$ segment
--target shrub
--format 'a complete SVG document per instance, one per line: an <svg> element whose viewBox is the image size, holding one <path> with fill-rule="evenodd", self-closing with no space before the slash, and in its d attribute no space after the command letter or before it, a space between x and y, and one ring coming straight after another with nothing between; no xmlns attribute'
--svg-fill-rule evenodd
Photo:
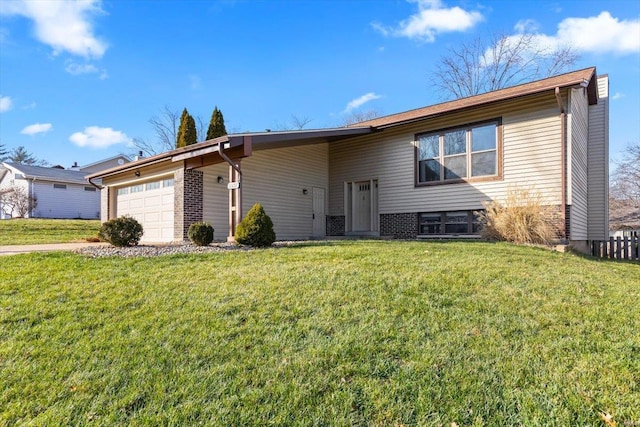
<svg viewBox="0 0 640 427"><path fill-rule="evenodd" d="M530 189L521 189L513 188L508 191L504 204L496 201L484 203L485 211L480 213L481 221L483 223L482 236L491 240L502 240L522 244L549 244L557 240L560 228L558 216L553 207L543 204L543 198L539 193Z"/></svg>
<svg viewBox="0 0 640 427"><path fill-rule="evenodd" d="M256 203L249 211L236 228L235 238L238 243L255 247L266 247L272 245L276 238L273 228L273 223L260 204Z"/></svg>
<svg viewBox="0 0 640 427"><path fill-rule="evenodd" d="M99 233L99 237L103 240L115 246L132 246L137 245L143 233L143 226L135 219L128 216L123 216L118 218L110 220L102 224Z"/></svg>
<svg viewBox="0 0 640 427"><path fill-rule="evenodd" d="M214 235L214 229L209 223L205 222L196 222L191 224L188 230L188 237L191 242L198 246L207 246L213 241Z"/></svg>

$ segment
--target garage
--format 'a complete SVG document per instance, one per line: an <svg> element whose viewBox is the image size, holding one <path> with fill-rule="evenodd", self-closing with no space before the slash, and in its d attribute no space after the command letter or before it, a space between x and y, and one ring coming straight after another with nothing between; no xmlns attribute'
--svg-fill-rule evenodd
<svg viewBox="0 0 640 427"><path fill-rule="evenodd" d="M141 242L171 242L174 238L174 178L164 178L117 188L116 211L116 216L128 215L136 219L143 227L144 233Z"/></svg>

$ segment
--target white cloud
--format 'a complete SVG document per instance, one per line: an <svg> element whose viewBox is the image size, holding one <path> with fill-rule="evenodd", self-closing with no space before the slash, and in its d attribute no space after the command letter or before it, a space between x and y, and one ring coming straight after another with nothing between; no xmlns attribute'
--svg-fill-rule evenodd
<svg viewBox="0 0 640 427"><path fill-rule="evenodd" d="M539 23L536 21L532 19L526 19L524 20L520 20L515 24L514 29L516 32L521 33L525 33L534 32L538 31L539 27Z"/></svg>
<svg viewBox="0 0 640 427"><path fill-rule="evenodd" d="M93 33L91 18L98 14L104 13L100 6L100 0L63 0L53 1L3 0L0 4L0 15L20 15L32 20L35 26L35 35L38 40L52 47L55 55L65 51L75 55L98 58L102 57L107 48L107 44L103 41L98 39Z"/></svg>
<svg viewBox="0 0 640 427"><path fill-rule="evenodd" d="M22 107L23 110L27 110L36 108L37 104L36 102L32 102L32 103L26 105Z"/></svg>
<svg viewBox="0 0 640 427"><path fill-rule="evenodd" d="M73 62L69 62L65 68L65 71L73 75L79 75L84 74L97 73L99 70L95 65L91 64L78 64Z"/></svg>
<svg viewBox="0 0 640 427"><path fill-rule="evenodd" d="M52 124L50 123L38 123L27 126L21 130L21 134L31 135L32 136L41 133L45 133L51 130L52 128Z"/></svg>
<svg viewBox="0 0 640 427"><path fill-rule="evenodd" d="M618 92L616 92L612 97L613 100L617 100L622 98L626 96L625 94Z"/></svg>
<svg viewBox="0 0 640 427"><path fill-rule="evenodd" d="M611 16L608 11L603 11L598 16L586 18L566 18L558 26L557 38L562 42L571 44L581 51L597 53L611 52L622 54L640 52L640 19L630 20L620 20Z"/></svg>
<svg viewBox="0 0 640 427"><path fill-rule="evenodd" d="M1 96L0 94L0 113L3 112L9 111L12 107L12 101L10 97L8 96Z"/></svg>
<svg viewBox="0 0 640 427"><path fill-rule="evenodd" d="M69 137L70 141L81 147L101 148L105 148L115 144L119 144L123 143L127 144L131 143L131 139L124 133L120 131L116 131L111 128L107 128L94 126L90 126L85 128L83 132L76 132Z"/></svg>
<svg viewBox="0 0 640 427"><path fill-rule="evenodd" d="M385 26L379 23L372 23L373 28L385 36L392 35L398 37L405 37L425 42L434 42L437 34L449 32L464 31L470 29L477 23L483 20L482 14L476 11L467 11L459 7L446 8L440 0L406 0L412 3L417 3L418 7L418 11L406 19L401 21L395 28Z"/></svg>
<svg viewBox="0 0 640 427"><path fill-rule="evenodd" d="M381 96L376 94L372 92L366 94L349 102L343 112L347 113L357 108L370 101L381 98Z"/></svg>

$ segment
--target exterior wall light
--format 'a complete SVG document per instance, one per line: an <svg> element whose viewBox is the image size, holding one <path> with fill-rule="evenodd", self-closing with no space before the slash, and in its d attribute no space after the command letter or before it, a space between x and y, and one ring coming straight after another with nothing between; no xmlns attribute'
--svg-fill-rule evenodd
<svg viewBox="0 0 640 427"><path fill-rule="evenodd" d="M308 190L306 188L302 190L303 195L307 195L308 194Z"/></svg>
<svg viewBox="0 0 640 427"><path fill-rule="evenodd" d="M135 171L134 174L137 178L138 177L140 176L140 171Z"/></svg>
<svg viewBox="0 0 640 427"><path fill-rule="evenodd" d="M218 176L217 179L217 183L219 184L223 184L224 182L224 178L222 176Z"/></svg>

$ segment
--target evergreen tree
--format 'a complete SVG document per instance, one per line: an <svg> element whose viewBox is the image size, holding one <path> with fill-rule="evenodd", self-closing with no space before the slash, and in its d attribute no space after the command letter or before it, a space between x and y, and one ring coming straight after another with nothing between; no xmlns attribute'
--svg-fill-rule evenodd
<svg viewBox="0 0 640 427"><path fill-rule="evenodd" d="M9 152L4 145L5 144L0 144L0 162L4 161L8 158L7 154L9 154Z"/></svg>
<svg viewBox="0 0 640 427"><path fill-rule="evenodd" d="M8 161L15 163L27 165L34 165L38 163L38 159L35 157L24 148L24 146L18 146L17 148L13 149L7 158Z"/></svg>
<svg viewBox="0 0 640 427"><path fill-rule="evenodd" d="M227 133L224 122L223 114L216 106L213 110L209 126L207 133L207 140L226 135Z"/></svg>
<svg viewBox="0 0 640 427"><path fill-rule="evenodd" d="M196 130L195 121L191 115L190 115L185 107L180 118L180 123L178 131L176 144L176 148L180 148L197 143L197 134Z"/></svg>

